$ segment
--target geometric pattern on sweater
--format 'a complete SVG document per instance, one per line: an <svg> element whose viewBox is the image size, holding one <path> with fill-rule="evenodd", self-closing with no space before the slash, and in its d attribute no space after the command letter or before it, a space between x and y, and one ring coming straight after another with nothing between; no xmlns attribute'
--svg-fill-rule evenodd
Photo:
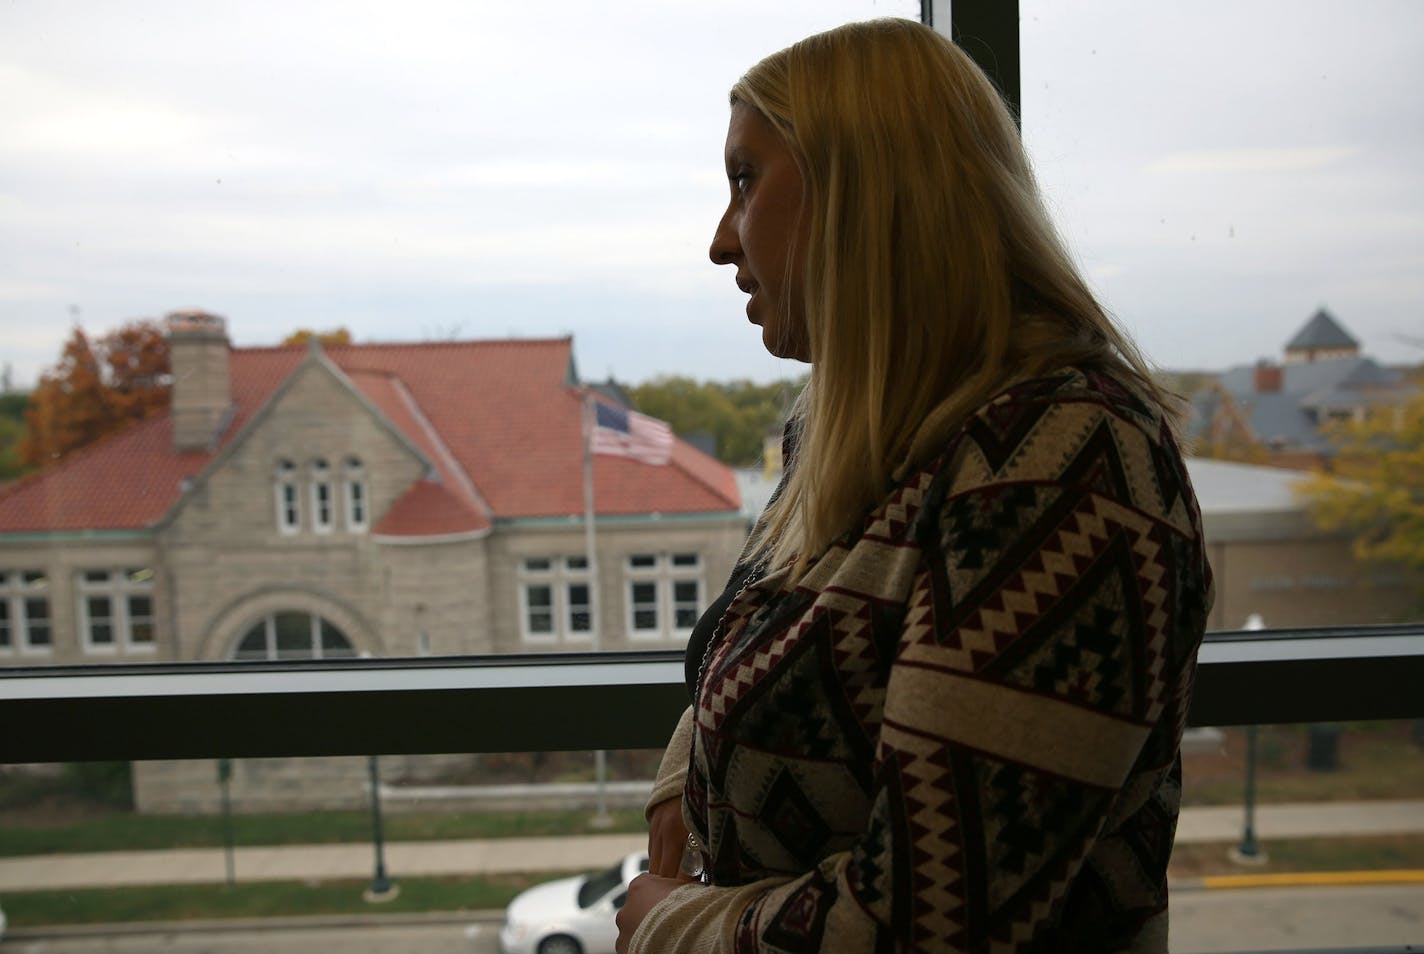
<svg viewBox="0 0 1424 954"><path fill-rule="evenodd" d="M1179 801L1179 749L1195 658L1211 599L1198 511L1182 461L1163 422L1114 379L1072 371L1016 386L979 409L937 458L903 479L857 528L835 541L793 586L780 571L743 590L728 606L699 685L684 803L689 822L708 850L711 892L764 883L740 912L734 934L738 951L992 950L1130 949L1166 909L1166 869Z"/></svg>

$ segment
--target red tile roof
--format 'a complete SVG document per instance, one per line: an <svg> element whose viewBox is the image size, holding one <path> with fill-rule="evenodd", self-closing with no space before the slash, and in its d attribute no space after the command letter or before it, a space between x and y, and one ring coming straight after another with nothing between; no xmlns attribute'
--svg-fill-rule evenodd
<svg viewBox="0 0 1424 954"><path fill-rule="evenodd" d="M332 346L324 354L368 401L434 465L437 479L419 481L376 522L374 532L399 536L423 536L467 532L488 527L492 519L575 515L583 513L581 397L567 379L572 355L571 338L522 340ZM157 523L179 500L183 478L197 478L248 424L306 357L306 347L233 349L230 364L234 416L217 452L173 453L170 416L164 412L70 455L57 465L0 490L0 533L143 529ZM741 502L731 470L679 440L669 465L658 467L615 456L594 458L595 508L600 515L666 514L734 511Z"/></svg>

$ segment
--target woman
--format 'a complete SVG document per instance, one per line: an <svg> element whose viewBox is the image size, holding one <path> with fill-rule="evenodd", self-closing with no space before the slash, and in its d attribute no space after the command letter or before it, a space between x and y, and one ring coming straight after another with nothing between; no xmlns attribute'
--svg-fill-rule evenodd
<svg viewBox="0 0 1424 954"><path fill-rule="evenodd" d="M731 585L695 631L688 653L692 705L674 737L649 805L651 872L634 882L619 916L619 951L1166 950L1166 874L1179 800L1179 743L1211 590L1197 509L1172 432L1169 402L1078 275L1046 215L1012 120L989 82L954 45L913 21L881 20L817 34L759 63L734 87L725 159L732 197L710 247L714 263L732 265L769 352L810 362L812 373L788 427L787 477L755 529Z"/></svg>

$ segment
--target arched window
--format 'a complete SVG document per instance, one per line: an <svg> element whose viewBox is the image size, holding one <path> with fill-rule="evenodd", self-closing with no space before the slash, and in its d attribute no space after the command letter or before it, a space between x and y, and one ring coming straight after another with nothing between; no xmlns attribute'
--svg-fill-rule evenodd
<svg viewBox="0 0 1424 954"><path fill-rule="evenodd" d="M312 521L314 531L321 533L331 532L333 524L333 491L330 470L325 459L319 459L313 461L310 468L311 478Z"/></svg>
<svg viewBox="0 0 1424 954"><path fill-rule="evenodd" d="M283 459L278 461L274 477L276 510L278 529L285 534L297 533L300 528L300 513L296 466L289 460Z"/></svg>
<svg viewBox="0 0 1424 954"><path fill-rule="evenodd" d="M235 660L266 660L340 658L348 658L356 655L353 645L340 629L321 616L303 612L284 611L268 614L249 628L239 641L232 655Z"/></svg>
<svg viewBox="0 0 1424 954"><path fill-rule="evenodd" d="M368 510L365 475L361 460L355 456L346 457L344 480L347 529L353 532L364 532L368 525Z"/></svg>

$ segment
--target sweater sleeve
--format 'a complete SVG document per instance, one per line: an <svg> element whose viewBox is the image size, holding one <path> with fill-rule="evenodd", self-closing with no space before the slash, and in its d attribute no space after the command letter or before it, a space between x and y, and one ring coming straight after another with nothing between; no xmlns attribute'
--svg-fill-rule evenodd
<svg viewBox="0 0 1424 954"><path fill-rule="evenodd" d="M1183 566L1201 558L1197 517L1179 460L1140 428L1098 405L1086 403L1055 410L1051 445L1025 454L1024 422L1011 414L975 421L925 496L902 620L885 689L869 818L850 849L831 854L802 877L730 887L687 886L654 907L633 940L632 951L770 952L1021 949L1052 936L1075 878L1096 846L1149 803L1165 772L1155 755L1177 748L1200 627L1199 599L1177 591L1206 585ZM1020 428L1013 444L1002 439L1004 428Z"/></svg>
<svg viewBox="0 0 1424 954"><path fill-rule="evenodd" d="M670 798L680 798L683 791L690 753L693 710L689 707L684 711L671 736L662 756L655 778L651 794L645 805L645 818L650 818L655 806Z"/></svg>

